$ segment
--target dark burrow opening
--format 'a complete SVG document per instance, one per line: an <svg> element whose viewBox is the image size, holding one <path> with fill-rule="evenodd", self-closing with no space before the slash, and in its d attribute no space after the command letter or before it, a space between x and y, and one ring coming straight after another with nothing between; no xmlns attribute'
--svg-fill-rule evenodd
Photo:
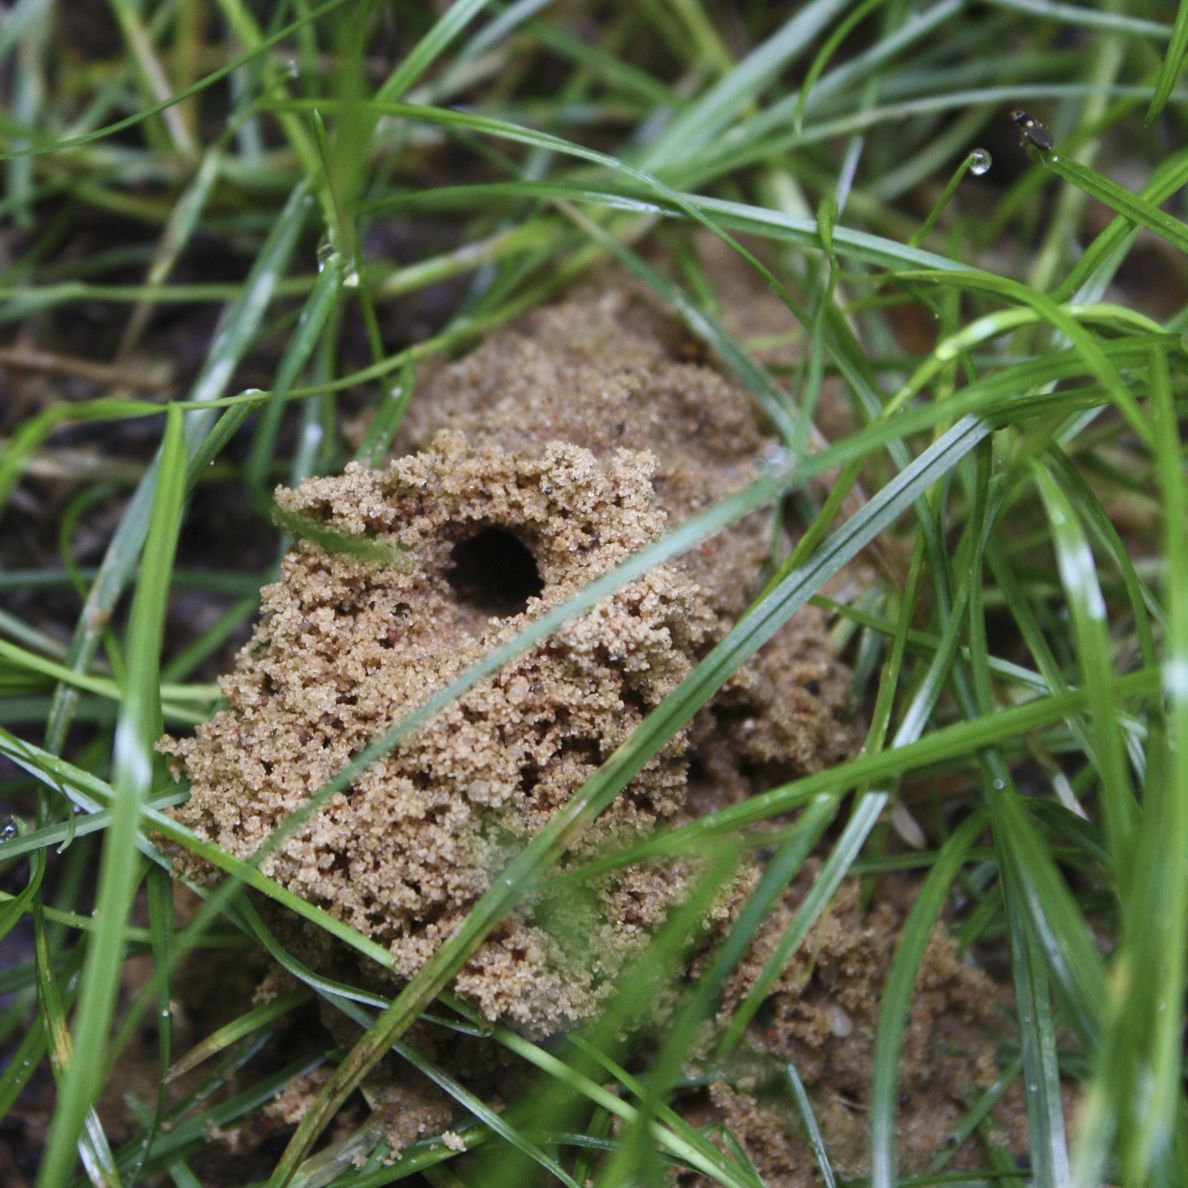
<svg viewBox="0 0 1188 1188"><path fill-rule="evenodd" d="M451 552L451 565L445 577L461 603L489 617L508 617L524 611L530 598L543 592L543 584L533 553L513 532L497 526L488 525L455 544Z"/></svg>

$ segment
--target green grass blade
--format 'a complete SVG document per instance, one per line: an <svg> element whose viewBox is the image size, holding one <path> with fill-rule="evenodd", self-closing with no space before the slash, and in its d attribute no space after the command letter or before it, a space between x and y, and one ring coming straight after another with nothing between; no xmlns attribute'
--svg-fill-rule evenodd
<svg viewBox="0 0 1188 1188"><path fill-rule="evenodd" d="M268 467L275 452L277 436L288 395L317 344L341 294L344 264L339 253L332 253L320 262L320 272L299 316L295 332L288 342L277 368L276 377L260 416L252 442L245 477L263 503L270 503L267 475Z"/></svg>
<svg viewBox="0 0 1188 1188"><path fill-rule="evenodd" d="M1032 470L1048 513L1060 575L1070 610L1084 684L1090 698L1094 750L1098 760L1103 825L1116 873L1125 887L1130 859L1130 841L1137 822L1138 812L1125 763L1112 678L1114 669L1112 642L1109 635L1106 605L1097 576L1093 555L1073 503L1043 465L1036 465Z"/></svg>
<svg viewBox="0 0 1188 1188"><path fill-rule="evenodd" d="M51 1064L59 1090L69 1078L69 1070L77 1062L66 1019L66 1006L49 948L44 921L38 904L34 910L34 947L42 1025L48 1033ZM121 1180L107 1137L95 1109L88 1106L81 1120L77 1143L77 1153L88 1179L97 1188L120 1188ZM73 1164L74 1153L70 1151L70 1159ZM75 965L72 954L70 964Z"/></svg>
<svg viewBox="0 0 1188 1188"><path fill-rule="evenodd" d="M1177 7L1171 38L1164 57L1149 106L1144 121L1148 125L1152 123L1165 107L1181 71L1185 54L1188 49L1188 7L1181 2Z"/></svg>
<svg viewBox="0 0 1188 1188"><path fill-rule="evenodd" d="M240 297L226 309L204 365L189 394L189 400L202 404L221 397L238 363L252 341L286 267L308 213L308 186L304 182L294 188L244 283ZM113 536L86 601L71 642L69 666L76 672L86 672L98 647L101 634L138 563L149 522L160 459L156 459L139 484ZM61 690L47 726L47 749L60 750L78 697L70 689ZM216 414L209 408L186 414L186 449L195 456L211 430Z"/></svg>
<svg viewBox="0 0 1188 1188"><path fill-rule="evenodd" d="M111 824L105 835L96 906L99 928L87 950L73 1032L73 1051L53 1119L38 1182L48 1188L64 1183L75 1160L75 1148L100 1086L123 954L123 931L136 883L139 864L136 845L141 805L152 790L154 779L154 745L162 730L158 675L167 599L180 522L185 480L185 448L181 413L171 409L162 445L160 477L155 493L144 558L133 603L129 628L128 683L117 729L114 758L114 804Z"/></svg>
<svg viewBox="0 0 1188 1188"><path fill-rule="evenodd" d="M837 0L815 0L797 10L781 27L700 97L688 105L652 143L645 154L645 164L650 169L657 169L681 160L719 134L740 111L749 102L808 47L838 10Z"/></svg>
<svg viewBox="0 0 1188 1188"><path fill-rule="evenodd" d="M312 996L308 990L298 989L278 996L256 1006L213 1032L176 1061L169 1069L164 1078L166 1082L175 1080L197 1067L202 1063L254 1033L298 1007L310 1003Z"/></svg>
<svg viewBox="0 0 1188 1188"><path fill-rule="evenodd" d="M38 1182L49 1187L64 1183L75 1161L75 1148L99 1088L124 949L124 927L138 874L137 839L141 804L152 790L155 766L153 747L163 730L158 677L165 616L185 488L185 448L181 413L171 409L162 444L160 476L154 496L144 558L128 624L128 680L115 737L113 814L105 837L95 912L100 924L86 953L72 1039L72 1054L53 1119Z"/></svg>
<svg viewBox="0 0 1188 1188"><path fill-rule="evenodd" d="M924 951L935 929L951 885L959 875L969 851L986 824L984 813L974 813L950 836L925 879L900 934L883 991L873 1057L872 1080L869 1102L871 1133L871 1188L892 1188L897 1181L895 1151L896 1120L899 1096L899 1061L915 983Z"/></svg>
<svg viewBox="0 0 1188 1188"><path fill-rule="evenodd" d="M1072 266L1066 276L1051 292L1053 299L1063 301L1080 294L1091 282L1098 290L1092 296L1100 296L1122 262L1128 240L1133 241L1134 224L1119 214L1089 245ZM1159 206L1188 183L1188 149L1173 155L1161 164L1139 196L1146 203Z"/></svg>
<svg viewBox="0 0 1188 1188"><path fill-rule="evenodd" d="M1060 1092L1060 1075L1056 1052L1056 1038L1047 981L1043 971L1045 959L1033 937L1013 868L1004 870L1004 889L1021 1046L1030 1153L1036 1184L1049 1188L1063 1188L1071 1182Z"/></svg>
<svg viewBox="0 0 1188 1188"><path fill-rule="evenodd" d="M1170 378L1155 360L1159 376L1153 402L1157 434L1156 467L1163 504L1165 564L1164 595L1168 612L1163 664L1164 726L1150 735L1143 817L1134 846L1133 873L1123 899L1127 928L1115 959L1106 1034L1086 1097L1074 1161L1075 1183L1084 1187L1104 1179L1109 1170L1110 1143L1116 1136L1123 1182L1174 1184L1186 1106L1182 1075L1182 1015L1176 1004L1182 1003L1185 987L1184 935L1188 920L1188 886L1184 880L1159 880L1141 875L1177 868L1188 849L1188 766L1180 740L1188 736L1188 555L1182 528L1188 513L1188 493Z"/></svg>
<svg viewBox="0 0 1188 1188"><path fill-rule="evenodd" d="M826 1188L837 1188L838 1182L808 1096L801 1079L793 1064L789 1063L785 1067L785 1076L788 1082L790 1092L823 1183Z"/></svg>
<svg viewBox="0 0 1188 1188"><path fill-rule="evenodd" d="M379 88L376 95L379 100L397 99L404 95L442 52L481 11L488 6L489 0L458 0L449 7Z"/></svg>
<svg viewBox="0 0 1188 1188"><path fill-rule="evenodd" d="M1049 152L1041 158L1051 171L1103 203L1136 225L1144 227L1165 240L1182 252L1188 252L1188 226L1140 195L1135 195L1099 173L1062 154Z"/></svg>
<svg viewBox="0 0 1188 1188"><path fill-rule="evenodd" d="M1183 1079L1184 1055L1175 1005L1184 1001L1188 970L1183 939L1188 933L1188 880L1170 880L1166 886L1152 879L1145 890L1151 911L1139 907L1134 917L1141 922L1133 969L1136 987L1147 988L1146 1002L1140 997L1130 1008L1135 1022L1154 1023L1145 1034L1141 1076L1134 1078L1148 1093L1142 1110L1129 1117L1124 1149L1124 1171L1138 1178L1157 1172L1165 1180L1183 1166L1186 1105ZM1173 870L1188 850L1188 544L1182 531L1188 520L1188 483L1183 464L1183 447L1170 380L1162 355L1152 357L1156 373L1153 402L1156 431L1156 465L1164 511L1165 589L1168 623L1163 664L1163 686L1166 708L1164 779L1152 784L1139 863L1149 871ZM1186 21L1183 4L1177 17L1177 34Z"/></svg>

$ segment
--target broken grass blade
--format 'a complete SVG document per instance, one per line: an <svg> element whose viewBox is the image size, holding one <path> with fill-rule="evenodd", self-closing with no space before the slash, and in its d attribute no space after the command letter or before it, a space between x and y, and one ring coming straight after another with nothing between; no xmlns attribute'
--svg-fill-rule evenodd
<svg viewBox="0 0 1188 1188"><path fill-rule="evenodd" d="M846 563L904 512L930 486L950 471L991 429L984 421L966 417L930 446L834 534L810 560L759 601L733 629L660 704L602 766L551 818L409 983L371 1031L360 1040L325 1085L300 1124L268 1184L273 1188L287 1185L310 1148L344 1100L443 988L508 910L662 747L783 624Z"/></svg>

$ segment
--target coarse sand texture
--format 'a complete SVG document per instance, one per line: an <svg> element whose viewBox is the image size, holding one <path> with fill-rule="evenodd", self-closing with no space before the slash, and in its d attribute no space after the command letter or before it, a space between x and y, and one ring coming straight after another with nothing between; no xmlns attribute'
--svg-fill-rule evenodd
<svg viewBox="0 0 1188 1188"><path fill-rule="evenodd" d="M498 644L700 508L749 482L770 447L743 392L691 357L682 338L641 302L615 291L537 313L431 377L414 399L398 458L380 470L351 464L342 476L313 479L276 497L286 512L400 548L396 559L382 563L299 539L285 559L279 580L264 590L259 624L223 685L227 706L191 738L161 743L192 784L177 819L236 855L247 855L361 748ZM508 861L727 630L754 591L770 548L771 516L763 512L611 595L462 697L332 800L263 863L267 874L390 949L399 978L411 976L459 922ZM843 716L847 677L832 657L823 615L809 607L640 772L563 862L571 864L656 826L738 799L774 780L838 760L854 743ZM661 879L655 866L618 871L561 904L528 903L483 944L454 982L486 1017L544 1036L590 1016L609 993L621 964L645 942L693 868L675 863Z"/></svg>

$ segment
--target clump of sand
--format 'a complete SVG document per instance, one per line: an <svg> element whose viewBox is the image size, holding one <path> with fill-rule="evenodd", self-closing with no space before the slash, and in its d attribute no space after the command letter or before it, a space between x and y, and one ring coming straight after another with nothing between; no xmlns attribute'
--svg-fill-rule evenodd
<svg viewBox="0 0 1188 1188"><path fill-rule="evenodd" d="M784 1188L807 1188L821 1179L790 1096L786 1070L791 1064L805 1087L836 1174L858 1178L869 1172L869 1086L882 996L896 944L917 886L910 880L882 878L875 902L863 907L859 880L845 882L828 910L780 972L745 1037L729 1056L711 1061L721 1076L676 1106L696 1124L712 1119L724 1124L763 1173L764 1182ZM901 1096L898 1110L897 1157L901 1172L923 1172L929 1158L948 1146L965 1110L996 1078L995 1049L989 1038L997 1023L998 990L986 974L958 954L956 945L943 928L933 934L923 956L897 1066ZM766 920L750 951L731 976L722 997L712 1043L728 1023L792 919L819 864L813 859ZM954 1151L950 1170L979 1165L976 1143ZM1021 1137L1014 1105L997 1109L994 1119ZM677 1182L691 1186L710 1182L686 1173Z"/></svg>
<svg viewBox="0 0 1188 1188"><path fill-rule="evenodd" d="M233 853L246 855L362 747L502 641L691 514L747 483L771 445L743 392L702 362L685 337L646 303L616 287L533 314L432 376L416 395L389 466L310 481L277 497L286 511L406 550L402 561L383 565L299 539L264 597L259 626L223 684L227 707L189 739L162 741L193 787L177 818ZM522 846L730 627L753 594L771 547L772 517L760 513L615 594L469 692L334 799L265 863L269 875L391 949L397 977L411 977ZM913 887L901 880L865 908L849 883L775 982L743 1041L717 1070L721 1076L673 1103L695 1125L726 1126L772 1185L815 1184L816 1168L788 1104L785 1064L797 1067L839 1171L856 1176L866 1171L866 1100L879 997ZM774 782L839 761L856 743L846 719L847 673L834 657L822 613L807 607L633 780L561 865L580 863L603 848L738 800ZM537 1036L557 1034L594 1015L696 874L695 863L643 864L602 877L576 894L524 904L482 946L453 983L484 1017ZM995 1073L990 1040L996 990L939 931L926 954L902 1056L901 1165L917 1169L944 1144L959 1113ZM378 1067L364 1087L394 1149L457 1123L457 1103L406 1066ZM500 1047L419 1021L409 1040L494 1104L515 1094L524 1070ZM773 911L721 997L723 1026L795 912L812 871L806 870ZM383 987L375 969L361 969L295 918L274 919L281 940L314 965ZM760 874L757 860L746 862L709 926L711 938L727 926ZM315 1086L296 1083L269 1112L285 1125L301 1115ZM322 1018L340 1044L354 1042L353 1025L326 1009ZM203 869L182 853L177 860L198 878ZM686 973L695 978L708 958L703 950ZM765 303L745 289L748 311Z"/></svg>
<svg viewBox="0 0 1188 1188"><path fill-rule="evenodd" d="M342 476L314 479L277 496L286 511L405 550L402 560L384 565L300 539L285 559L279 580L264 590L260 623L222 687L228 705L190 739L162 741L193 788L176 817L232 853L247 855L362 747L502 641L691 514L751 480L769 446L744 393L709 367L688 360L681 336L640 302L613 292L537 313L436 375L414 401L400 448L411 451L378 471L351 464ZM759 514L619 591L465 695L332 800L265 862L265 872L390 949L398 977L413 975L519 849L728 629L753 592L770 548L771 516ZM847 678L831 651L822 614L809 608L724 689L719 698L642 770L586 836L573 860L698 810L747 795L758 783L833 763L853 745L843 715ZM634 868L602 879L555 930L531 904L511 916L461 971L454 986L486 1016L543 1036L595 1013L624 960L644 943L689 871Z"/></svg>

